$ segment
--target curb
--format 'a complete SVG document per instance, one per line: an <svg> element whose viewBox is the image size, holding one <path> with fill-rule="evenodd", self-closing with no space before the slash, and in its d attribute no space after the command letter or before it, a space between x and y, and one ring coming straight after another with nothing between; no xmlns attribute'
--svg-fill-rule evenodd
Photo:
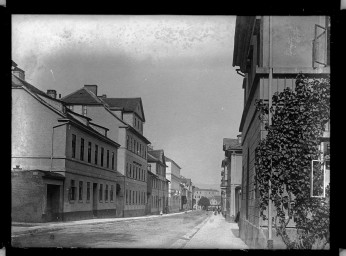
<svg viewBox="0 0 346 256"><path fill-rule="evenodd" d="M212 216L213 215L209 215L205 220L183 236L174 243L172 244L170 248L181 249L185 247L185 246L199 230L207 223Z"/></svg>
<svg viewBox="0 0 346 256"><path fill-rule="evenodd" d="M67 226L71 226L87 224L92 224L109 223L121 221L132 221L137 220L154 218L163 217L167 217L185 213L185 210L184 212L180 212L161 215L150 215L135 217L122 218L106 219L100 219L84 220L73 222L62 222L58 223L41 225L33 226L18 226L26 223L13 222L12 225L11 237L16 237L25 235L30 234L38 233L39 232L48 229L53 231ZM27 229L19 231L13 231L13 227L18 227L27 228ZM186 213L191 212L193 211L191 210L186 212ZM25 224L28 225L28 223Z"/></svg>

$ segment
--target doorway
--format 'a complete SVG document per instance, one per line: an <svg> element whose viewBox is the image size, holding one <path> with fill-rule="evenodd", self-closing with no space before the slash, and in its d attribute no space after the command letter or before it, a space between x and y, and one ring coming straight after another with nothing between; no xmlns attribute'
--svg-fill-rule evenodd
<svg viewBox="0 0 346 256"><path fill-rule="evenodd" d="M60 198L60 185L47 184L47 197L46 216L46 220L49 221L57 221L59 220Z"/></svg>
<svg viewBox="0 0 346 256"><path fill-rule="evenodd" d="M93 195L92 208L93 216L96 217L97 217L97 183L93 183Z"/></svg>

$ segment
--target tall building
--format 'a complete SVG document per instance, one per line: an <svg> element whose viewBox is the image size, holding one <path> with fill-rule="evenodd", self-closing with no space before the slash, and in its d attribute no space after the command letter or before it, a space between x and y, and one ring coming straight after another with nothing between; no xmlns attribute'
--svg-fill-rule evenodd
<svg viewBox="0 0 346 256"><path fill-rule="evenodd" d="M259 206L259 192L254 185L255 173L255 150L260 140L266 137L264 126L258 118L258 112L255 108L255 100L262 99L269 103L269 93L282 92L286 87L295 88L296 76L301 72L308 76L317 77L322 77L330 73L330 60L329 55L330 44L329 40L330 28L330 22L328 17L322 16L238 16L236 21L233 62L233 66L238 66L237 73L244 77L242 87L244 91L244 107L239 129L242 134L242 147L243 153L242 170L242 199L239 226L240 226L240 236L250 247L259 248L266 248L268 236L268 222L260 219ZM274 248L279 248L283 245L280 238L276 237L273 229Z"/></svg>
<svg viewBox="0 0 346 256"><path fill-rule="evenodd" d="M142 198L147 192L147 145L151 143L144 137L143 132L145 119L143 107L141 98L108 98L107 95L98 96L98 85L85 85L84 87L62 98L66 105L72 110L79 113L84 116L92 118L96 122L108 128L109 130L109 137L121 145L118 152L117 167L118 186L117 217L140 216L145 214L146 204L146 199Z"/></svg>
<svg viewBox="0 0 346 256"><path fill-rule="evenodd" d="M241 135L240 136L239 134L237 139L231 139L227 138L223 139L223 150L225 153L225 158L222 162L221 166L223 169L221 173L222 178L221 189L225 192L222 194L224 199L223 204L225 216L227 220L234 220L237 214L240 210L241 200L240 202L241 190L242 161Z"/></svg>
<svg viewBox="0 0 346 256"><path fill-rule="evenodd" d="M90 118L74 112L66 107L64 103L56 98L56 91L50 89L46 94L24 80L24 71L16 67L12 77L12 169L12 220L23 222L38 222L81 219L97 217L116 217L116 211L117 159L119 144L109 138L108 129L96 123Z"/></svg>

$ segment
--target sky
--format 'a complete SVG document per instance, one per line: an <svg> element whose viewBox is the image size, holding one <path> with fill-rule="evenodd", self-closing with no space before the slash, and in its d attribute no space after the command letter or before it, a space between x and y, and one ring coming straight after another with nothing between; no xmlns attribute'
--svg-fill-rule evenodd
<svg viewBox="0 0 346 256"><path fill-rule="evenodd" d="M145 114L144 135L151 142L154 149L163 149L166 156L174 160L181 168L181 175L192 179L193 184L219 187L221 180L221 161L225 158L222 149L223 138L237 138L243 106L242 77L238 75L232 66L235 22L236 16L128 15L91 15L87 16L75 15L12 15L12 58L25 72L25 79L40 90L54 89L63 97L81 88L86 84L98 84L98 95L105 94L109 97L141 97Z"/></svg>

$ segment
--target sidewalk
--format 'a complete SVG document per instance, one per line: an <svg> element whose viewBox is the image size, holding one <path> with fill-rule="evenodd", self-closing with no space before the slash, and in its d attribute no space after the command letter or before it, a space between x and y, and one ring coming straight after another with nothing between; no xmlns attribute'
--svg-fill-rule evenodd
<svg viewBox="0 0 346 256"><path fill-rule="evenodd" d="M239 229L237 223L230 223L225 220L223 216L218 214L219 215L212 215L208 220L184 247L184 249L250 249L239 237Z"/></svg>
<svg viewBox="0 0 346 256"><path fill-rule="evenodd" d="M137 220L144 219L162 217L166 217L175 215L180 214L185 214L185 211L181 212L159 215L149 215L136 217L118 218L90 219L74 221L60 222L35 223L12 222L12 226L11 228L12 232L12 236L15 235L21 234L38 232L40 230L55 228L70 226L77 225L89 224L106 223L121 221ZM192 210L186 211L191 212Z"/></svg>

